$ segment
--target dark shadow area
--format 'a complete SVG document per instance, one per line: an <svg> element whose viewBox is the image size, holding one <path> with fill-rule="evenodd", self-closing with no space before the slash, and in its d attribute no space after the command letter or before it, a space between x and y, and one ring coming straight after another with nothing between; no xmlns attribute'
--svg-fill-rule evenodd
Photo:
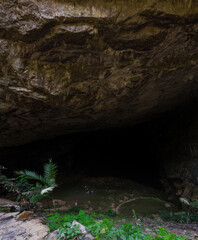
<svg viewBox="0 0 198 240"><path fill-rule="evenodd" d="M162 188L160 181L162 171L161 166L162 162L167 159L164 153L168 148L175 149L177 148L170 146L170 140L175 143L184 135L194 118L193 109L196 104L192 103L159 115L151 120L134 126L128 127L106 129L90 132L73 134L43 141L36 142L22 146L11 148L6 148L0 149L0 154L1 164L8 168L7 173L15 170L28 169L38 171L42 171L43 164L51 158L58 166L59 175L62 179L75 176L79 174L88 177L105 177L109 176L114 177L130 179L136 182L158 189Z"/></svg>
<svg viewBox="0 0 198 240"><path fill-rule="evenodd" d="M159 166L159 162L156 155L156 146L153 139L148 125L141 125L131 128L111 129L89 133L78 136L75 148L75 159L79 159L79 167L90 177L105 177L110 176L115 177L126 178L154 187L160 187Z"/></svg>
<svg viewBox="0 0 198 240"><path fill-rule="evenodd" d="M160 164L158 153L159 146L156 140L159 138L153 130L149 122L132 127L126 127L114 129L108 129L91 132L74 134L68 136L64 136L44 141L36 142L23 146L12 148L1 149L0 153L2 164L8 168L8 172L13 169L33 169L36 171L41 171L43 164L51 158L56 162L59 168L59 174L62 178L80 174L87 177L115 177L128 179L156 188L161 188L159 172Z"/></svg>
<svg viewBox="0 0 198 240"><path fill-rule="evenodd" d="M143 124L133 127L114 129L109 129L86 133L76 134L61 137L45 141L42 141L15 148L6 149L2 149L1 154L2 163L10 169L22 169L26 168L35 169L35 171L40 171L43 164L51 157L57 164L59 168L59 174L63 176L65 175L76 174L80 173L88 177L112 177L127 178L137 182L157 188L160 188L159 165L159 161L157 157L157 148L154 137L152 134L149 124Z"/></svg>

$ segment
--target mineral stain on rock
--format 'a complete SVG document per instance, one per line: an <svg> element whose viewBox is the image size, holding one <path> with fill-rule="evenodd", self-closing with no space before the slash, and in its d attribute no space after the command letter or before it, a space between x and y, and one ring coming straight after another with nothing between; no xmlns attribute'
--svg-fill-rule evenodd
<svg viewBox="0 0 198 240"><path fill-rule="evenodd" d="M197 55L198 51L197 42L197 15L198 5L196 1L159 1L153 0L137 1L133 0L125 1L78 1L26 0L15 1L9 0L0 2L0 130L1 134L0 147L21 145L33 141L70 133L101 128L135 124L158 114L174 108L193 96L197 89Z"/></svg>

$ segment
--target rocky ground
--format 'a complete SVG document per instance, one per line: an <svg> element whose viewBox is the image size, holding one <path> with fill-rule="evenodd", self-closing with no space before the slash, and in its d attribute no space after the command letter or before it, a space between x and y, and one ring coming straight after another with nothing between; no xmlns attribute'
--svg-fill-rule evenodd
<svg viewBox="0 0 198 240"><path fill-rule="evenodd" d="M45 225L44 225L42 221L43 219L37 216L37 217L27 213L25 216L19 217L22 215L17 212L11 213L0 212L0 240L42 240L40 239L55 240L56 238L56 233L48 234L49 228ZM156 216L154 220L148 218L144 218L142 222L143 227L145 232L152 235L152 231L160 226L163 227L169 231L178 234L178 235L189 236L193 237L194 239L198 239L198 224L177 224L170 222L164 222ZM124 218L119 220L120 223L127 220Z"/></svg>
<svg viewBox="0 0 198 240"><path fill-rule="evenodd" d="M69 186L63 185L54 192L54 198L51 203L51 209L48 208L48 204L44 201L40 204L40 210L37 214L37 216L30 212L21 215L17 212L11 213L2 211L9 209L9 206L17 206L17 203L6 199L0 198L0 240L20 240L24 239L31 240L36 240L43 239L48 233L48 227L43 224L45 217L49 211L54 212L58 210L65 212L75 207L75 203L77 203L77 207L89 213L99 211L103 213L109 209L113 210L118 214L114 217L118 222L118 224L127 221L129 221L135 224L140 221L146 233L153 234L152 231L160 226L166 229L170 232L185 236L191 236L195 239L198 239L198 224L177 224L169 221L165 222L159 216L159 212L162 211L177 212L182 210L172 204L166 201L162 193L158 190L152 189L148 187L128 181L121 182L114 179L112 184L111 179L101 178L96 181L93 179L85 179L86 181L78 184ZM134 218L132 211L134 208L137 218ZM54 235L51 236L44 239L55 239Z"/></svg>
<svg viewBox="0 0 198 240"><path fill-rule="evenodd" d="M1 212L0 215L0 240L36 240L43 239L43 237L47 235L48 229L48 227L42 223L41 219L37 218L28 219L24 221L23 219L19 219L18 216L19 212L9 213L5 213Z"/></svg>
<svg viewBox="0 0 198 240"><path fill-rule="evenodd" d="M190 236L194 238L194 239L198 239L198 224L180 224L167 221L168 222L163 221L158 217L160 216L155 216L157 217L153 220L146 218L145 217L142 223L145 230L145 232L152 234L151 233L153 229L154 229L158 230L159 226L166 229L169 232L175 233L178 235L187 236L185 237Z"/></svg>

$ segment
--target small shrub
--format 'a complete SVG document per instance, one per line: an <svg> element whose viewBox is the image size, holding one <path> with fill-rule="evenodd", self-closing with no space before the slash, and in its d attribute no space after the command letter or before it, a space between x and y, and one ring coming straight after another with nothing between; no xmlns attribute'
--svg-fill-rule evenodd
<svg viewBox="0 0 198 240"><path fill-rule="evenodd" d="M116 217L117 215L115 211L111 209L108 209L105 213L107 216L112 217Z"/></svg>

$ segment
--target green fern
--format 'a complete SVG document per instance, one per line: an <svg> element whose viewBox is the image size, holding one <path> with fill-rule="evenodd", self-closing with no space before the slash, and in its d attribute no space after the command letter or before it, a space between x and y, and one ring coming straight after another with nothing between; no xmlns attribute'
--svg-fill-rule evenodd
<svg viewBox="0 0 198 240"><path fill-rule="evenodd" d="M18 197L18 200L27 200L30 204L34 204L35 203L40 199L46 196L51 192L52 192L57 185L56 184L57 166L52 161L50 158L49 162L44 165L44 172L42 176L34 171L25 170L16 172L19 177L17 178L12 179L8 179L5 175L2 174L2 170L4 169L1 165L0 167L0 183L7 191L16 193Z"/></svg>
<svg viewBox="0 0 198 240"><path fill-rule="evenodd" d="M20 171L15 172L22 178L23 178L36 181L37 185L38 189L39 187L38 183L39 184L41 184L40 186L41 188L46 187L51 187L55 185L56 185L55 182L57 171L57 166L52 161L52 159L50 159L49 162L44 165L44 172L43 176L33 171L26 170Z"/></svg>
<svg viewBox="0 0 198 240"><path fill-rule="evenodd" d="M30 180L34 180L39 182L45 185L46 184L47 186L47 180L42 176L33 171L25 170L21 171L19 171L15 172L19 175L20 175L21 178L29 179Z"/></svg>
<svg viewBox="0 0 198 240"><path fill-rule="evenodd" d="M44 178L46 181L48 186L50 187L50 185L55 184L55 180L57 172L57 168L56 164L53 163L51 158L49 161L49 163L45 164L44 167Z"/></svg>
<svg viewBox="0 0 198 240"><path fill-rule="evenodd" d="M23 194L27 197L29 198L31 203L34 203L54 190L55 187L57 186L55 180L56 180L57 170L57 166L52 161L52 159L50 159L49 162L44 165L44 171L43 175L41 175L33 171L26 170L15 172L23 179L27 179L33 181L35 181L35 185L31 188L31 191L24 192Z"/></svg>

